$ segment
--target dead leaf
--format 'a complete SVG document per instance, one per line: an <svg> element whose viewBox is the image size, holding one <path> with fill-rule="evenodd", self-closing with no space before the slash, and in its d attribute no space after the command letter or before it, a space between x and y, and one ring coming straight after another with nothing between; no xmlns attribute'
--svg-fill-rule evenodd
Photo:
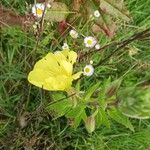
<svg viewBox="0 0 150 150"><path fill-rule="evenodd" d="M68 9L65 3L59 2L53 2L51 6L51 8L47 9L47 12L45 16L45 20L50 21L56 22L60 22L66 19L66 18L69 13Z"/></svg>
<svg viewBox="0 0 150 150"><path fill-rule="evenodd" d="M20 127L23 128L27 126L29 121L30 120L32 116L31 115L29 112L24 112L18 119Z"/></svg>
<svg viewBox="0 0 150 150"><path fill-rule="evenodd" d="M58 26L58 30L62 35L68 27L66 20L64 20L60 22Z"/></svg>
<svg viewBox="0 0 150 150"><path fill-rule="evenodd" d="M101 15L100 19L96 20L95 19L95 24L99 26L103 31L104 33L110 37L113 37L117 28L117 27L111 16L106 13L105 12L101 10Z"/></svg>
<svg viewBox="0 0 150 150"><path fill-rule="evenodd" d="M131 18L129 16L129 12L126 8L124 2L124 0L93 0L89 2L87 2L87 4L89 15L94 14L95 9L96 10L99 10L100 14L100 17L94 19L96 26L95 25L94 28L96 27L96 29L96 30L100 32L100 31L101 28L103 32L110 37L113 37L117 29L118 23L117 25L118 19L123 21L125 22L129 22ZM100 26L99 27L100 29L98 29L98 27L97 26Z"/></svg>
<svg viewBox="0 0 150 150"><path fill-rule="evenodd" d="M98 25L94 24L92 27L92 29L93 33L97 34L98 33L102 31L102 30Z"/></svg>
<svg viewBox="0 0 150 150"><path fill-rule="evenodd" d="M19 26L26 30L28 28L32 26L35 20L33 16L31 15L21 16L17 14L11 10L4 8L1 4L0 7L0 27L7 26L5 27L14 26Z"/></svg>
<svg viewBox="0 0 150 150"><path fill-rule="evenodd" d="M126 8L124 2L124 0L101 0L100 3L100 7L103 11L104 10L110 15L114 18L119 18L127 22L129 22L131 18L129 16L129 12Z"/></svg>

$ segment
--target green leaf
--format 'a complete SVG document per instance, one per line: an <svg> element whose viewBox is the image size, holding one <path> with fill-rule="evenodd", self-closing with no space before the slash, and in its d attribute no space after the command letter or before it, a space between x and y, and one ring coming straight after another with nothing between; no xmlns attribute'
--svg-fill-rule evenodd
<svg viewBox="0 0 150 150"><path fill-rule="evenodd" d="M132 118L142 119L146 119L150 118L150 87L142 88L144 87L126 87L128 88L123 88L123 89L119 91L118 95L117 99L118 98L120 102L119 105L119 110L125 115Z"/></svg>
<svg viewBox="0 0 150 150"><path fill-rule="evenodd" d="M120 78L112 82L111 83L111 79L109 77L108 79L104 81L104 82L101 86L100 91L98 97L99 104L101 107L102 108L105 110L106 106L107 108L108 103L114 102L115 99L116 101L116 97L115 97L118 90L122 81L122 78Z"/></svg>
<svg viewBox="0 0 150 150"><path fill-rule="evenodd" d="M41 46L45 46L49 44L50 44L50 40L53 39L53 32L51 32L51 33L44 37L45 38L41 40L40 43Z"/></svg>
<svg viewBox="0 0 150 150"><path fill-rule="evenodd" d="M116 94L117 91L121 84L122 80L122 78L120 78L110 83L107 88L106 93L107 97L109 98Z"/></svg>
<svg viewBox="0 0 150 150"><path fill-rule="evenodd" d="M74 123L74 128L77 128L79 125L81 121L81 120L85 120L87 117L84 109L83 111L81 111L79 115L75 118Z"/></svg>
<svg viewBox="0 0 150 150"><path fill-rule="evenodd" d="M86 101L89 101L94 92L99 88L100 84L99 82L97 83L88 89L86 93L85 94L83 99Z"/></svg>
<svg viewBox="0 0 150 150"><path fill-rule="evenodd" d="M134 128L129 119L129 118L122 114L120 111L113 107L114 108L110 108L112 109L107 110L109 116L117 122L123 125L128 128L132 131L134 131Z"/></svg>
<svg viewBox="0 0 150 150"><path fill-rule="evenodd" d="M98 112L96 116L96 123L97 127L101 127L99 126L104 125L108 128L110 128L110 122L106 113L103 109L100 108L98 111Z"/></svg>
<svg viewBox="0 0 150 150"><path fill-rule="evenodd" d="M74 108L71 109L65 116L68 118L73 118L74 120L74 125L73 123L74 128L77 128L79 125L81 121L81 120L85 120L86 119L85 106L80 106L82 105L78 106Z"/></svg>
<svg viewBox="0 0 150 150"><path fill-rule="evenodd" d="M78 80L75 86L75 89L79 92L80 92L81 86L80 87L81 80Z"/></svg>
<svg viewBox="0 0 150 150"><path fill-rule="evenodd" d="M53 101L57 101L61 99L65 99L66 97L65 93L63 92L55 92L51 93L51 96Z"/></svg>
<svg viewBox="0 0 150 150"><path fill-rule="evenodd" d="M60 117L64 115L70 110L71 106L71 105L67 99L63 100L60 101L56 102L55 102L51 104L48 105L50 106L47 106L46 110L49 111L53 111L57 114L55 114L56 118Z"/></svg>
<svg viewBox="0 0 150 150"><path fill-rule="evenodd" d="M53 2L52 5L52 7L48 9L45 15L45 20L49 21L60 22L66 19L66 18L69 13L67 6L66 7L65 3L59 2Z"/></svg>
<svg viewBox="0 0 150 150"><path fill-rule="evenodd" d="M101 86L100 91L98 97L99 104L101 107L101 108L105 110L106 106L107 106L106 97L106 93L108 86L109 84L110 86L111 80L110 78L109 78L105 80Z"/></svg>

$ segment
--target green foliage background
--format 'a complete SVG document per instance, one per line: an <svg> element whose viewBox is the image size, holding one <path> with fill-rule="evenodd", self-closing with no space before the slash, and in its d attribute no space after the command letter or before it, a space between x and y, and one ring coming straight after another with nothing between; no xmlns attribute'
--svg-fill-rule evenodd
<svg viewBox="0 0 150 150"><path fill-rule="evenodd" d="M27 149L25 150L34 149L79 150L102 150L106 149L111 150L147 150L150 146L150 120L142 120L130 119L135 129L135 133L115 122L111 121L111 128L108 128L103 125L92 134L87 133L84 126L81 126L75 130L69 127L67 121L64 117L57 119L52 119L53 113L49 114L44 109L54 98L52 92L43 91L31 85L27 81L27 74L32 68L35 62L48 52L50 49L54 51L61 48L64 38L60 37L56 28L58 23L54 24L55 25L46 28L46 30L40 40L39 46L36 49L36 39L33 33L26 33L18 28L12 28L0 29L0 95L0 149ZM149 65L150 56L149 47L149 41L144 41L140 42L135 42L130 46L134 46L140 49L139 54L133 59L129 56L127 51L124 51L122 55L117 55L112 58L113 62L110 67L107 63L96 69L97 76L86 78L82 81L82 89L86 91L92 84L98 80L102 80L106 79L110 76L114 79L121 77L124 73L128 72L123 81L122 86L132 86L150 80ZM149 10L150 3L149 1L141 0L126 0L127 6L133 18L133 22L129 25L122 26L113 40L119 40L127 37L140 30L150 27L150 8ZM30 2L23 0L2 0L1 3L7 7L12 9L21 14L24 14L26 9L26 2ZM79 32L83 32L90 36L91 33L89 24L84 25L81 19L77 27ZM103 35L99 34L100 42L103 46L110 40ZM83 62L83 67L87 60L93 59L94 62L97 62L99 58L96 53ZM106 56L111 52L111 48L102 53L100 57ZM49 39L53 39L57 41L57 44L49 44ZM72 39L67 38L68 43L75 45L75 43ZM138 66L133 68L132 67L138 62ZM61 94L56 97L61 98ZM75 48L73 45L71 49Z"/></svg>

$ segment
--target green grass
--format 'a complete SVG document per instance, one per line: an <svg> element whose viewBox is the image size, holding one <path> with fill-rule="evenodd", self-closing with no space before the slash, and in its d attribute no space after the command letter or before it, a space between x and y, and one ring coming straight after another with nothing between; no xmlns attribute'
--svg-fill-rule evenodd
<svg viewBox="0 0 150 150"><path fill-rule="evenodd" d="M45 111L44 106L51 101L51 92L43 91L40 89L29 84L27 80L27 75L32 68L35 62L49 51L54 51L57 49L61 50L61 46L64 40L64 36L58 38L57 25L55 23L53 27L49 27L45 35L41 37L38 48L35 51L36 43L36 39L32 33L26 33L17 28L12 27L4 29L0 29L1 42L0 43L0 139L0 149L9 150L23 150L21 149L30 150L34 149L37 150L47 150L45 149L54 150L148 150L150 147L150 120L139 120L131 119L132 122L135 128L135 132L130 131L121 125L114 122L111 123L111 128L109 129L103 126L95 131L93 134L88 134L84 127L82 125L75 130L69 127L68 126L67 121L64 117L54 120L52 120L51 114L49 114ZM139 65L130 71L126 76L123 82L123 86L130 86L150 80L149 65L150 56L149 47L149 41L145 41L141 42L135 42L130 45L135 46L141 50L135 59L130 58L127 52L126 52L121 56L116 55L112 57L113 62L111 66L107 65L108 61L102 66L96 69L97 77L102 80L111 76L113 79L121 76L125 73L139 60ZM121 28L114 39L117 40L123 39L136 32L150 27L150 8L149 10L150 1L140 0L126 0L126 3L130 11L134 21L129 25ZM26 5L25 0L2 0L2 4L9 8L10 8L21 14L26 13ZM83 23L81 19L77 27L78 31L86 33L87 35L91 33L89 29L89 23L83 27ZM93 59L96 63L100 57L97 53L90 56L82 62L82 67L89 60ZM58 44L51 45L50 43L43 41L45 36L50 36L50 39L58 39ZM84 79L83 83L86 88L94 81L96 81L96 77L91 77L93 78ZM110 40L103 35L99 34L100 43L104 45ZM72 48L77 48L74 41L68 37L65 38ZM101 57L107 56L111 50L102 52ZM20 124L27 123L23 129ZM79 47L79 51L84 48ZM81 45L82 45L82 42L78 41ZM71 46L72 42L75 46Z"/></svg>

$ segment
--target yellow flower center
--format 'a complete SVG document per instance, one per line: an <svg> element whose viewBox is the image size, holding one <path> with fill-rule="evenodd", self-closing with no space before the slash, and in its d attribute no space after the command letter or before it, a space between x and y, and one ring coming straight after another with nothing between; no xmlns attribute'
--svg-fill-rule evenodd
<svg viewBox="0 0 150 150"><path fill-rule="evenodd" d="M38 8L36 10L36 14L41 15L43 12L43 10Z"/></svg>
<svg viewBox="0 0 150 150"><path fill-rule="evenodd" d="M85 68L85 72L88 73L90 72L90 68Z"/></svg>
<svg viewBox="0 0 150 150"><path fill-rule="evenodd" d="M90 46L92 44L92 40L87 40L87 42Z"/></svg>

